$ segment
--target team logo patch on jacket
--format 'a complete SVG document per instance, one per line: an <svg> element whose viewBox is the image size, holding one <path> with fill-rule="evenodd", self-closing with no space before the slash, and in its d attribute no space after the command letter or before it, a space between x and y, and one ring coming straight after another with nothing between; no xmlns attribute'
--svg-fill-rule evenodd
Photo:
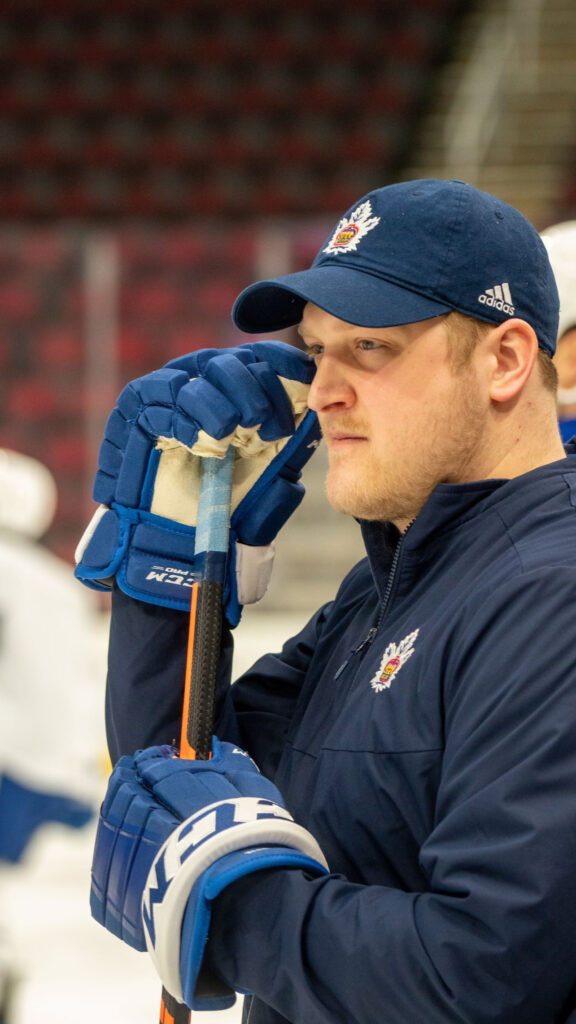
<svg viewBox="0 0 576 1024"><path fill-rule="evenodd" d="M419 632L418 628L398 643L391 642L386 648L378 670L371 680L371 685L375 692L379 692L390 687L393 680L407 660L414 654L414 645Z"/></svg>

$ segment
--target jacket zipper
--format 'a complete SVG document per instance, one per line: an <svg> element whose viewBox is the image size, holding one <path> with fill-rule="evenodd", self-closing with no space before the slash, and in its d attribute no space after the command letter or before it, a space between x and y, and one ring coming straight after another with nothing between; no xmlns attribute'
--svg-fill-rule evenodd
<svg viewBox="0 0 576 1024"><path fill-rule="evenodd" d="M334 680L338 679L346 668L352 657L360 653L368 646L372 643L379 630L387 611L390 600L395 579L403 540L412 524L411 522L397 542L395 548L389 573L386 590L382 602L380 612L376 625L371 627L367 634L359 645L349 653L345 660L339 667L334 676Z"/></svg>
<svg viewBox="0 0 576 1024"><path fill-rule="evenodd" d="M396 575L401 549L402 541L413 523L410 523L403 535L400 536L396 544L390 569L385 593L382 602L377 624L369 629L368 633L357 647L351 651L343 663L339 667L334 676L334 680L338 679L349 663L352 657L358 654L365 648L371 644L378 632L388 608ZM250 1024L254 1002L254 998L252 995L247 1019L247 1024Z"/></svg>

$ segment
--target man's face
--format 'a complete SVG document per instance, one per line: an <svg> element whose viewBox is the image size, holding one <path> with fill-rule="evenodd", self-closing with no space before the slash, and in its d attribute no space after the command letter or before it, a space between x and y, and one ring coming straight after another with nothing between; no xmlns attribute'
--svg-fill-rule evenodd
<svg viewBox="0 0 576 1024"><path fill-rule="evenodd" d="M415 517L436 485L441 482L461 482L476 479L480 450L489 413L489 399L482 388L474 354L464 368L455 369L450 360L446 316L391 328L359 328L307 304L299 331L318 368L310 391L309 404L318 414L330 457L326 496L337 510L360 518L393 521L402 529Z"/></svg>

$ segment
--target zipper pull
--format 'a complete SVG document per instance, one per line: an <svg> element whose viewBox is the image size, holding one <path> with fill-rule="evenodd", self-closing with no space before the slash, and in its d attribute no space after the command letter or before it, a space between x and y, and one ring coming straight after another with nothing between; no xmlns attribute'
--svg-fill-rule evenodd
<svg viewBox="0 0 576 1024"><path fill-rule="evenodd" d="M345 660L340 666L332 679L336 680L339 678L349 663L353 655L357 654L362 651L364 647L370 644L374 638L377 632L377 627L373 626L357 648L353 649Z"/></svg>
<svg viewBox="0 0 576 1024"><path fill-rule="evenodd" d="M377 632L377 627L373 625L370 629L368 633L364 639L354 652L355 653L359 653L363 648L371 643L375 636Z"/></svg>

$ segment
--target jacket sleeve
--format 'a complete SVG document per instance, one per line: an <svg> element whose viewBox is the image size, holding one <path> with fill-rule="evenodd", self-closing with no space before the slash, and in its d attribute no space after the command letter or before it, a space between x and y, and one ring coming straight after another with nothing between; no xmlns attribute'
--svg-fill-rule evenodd
<svg viewBox="0 0 576 1024"><path fill-rule="evenodd" d="M114 588L112 596L106 691L106 730L109 752L113 764L122 756L153 744L171 743L179 736L187 640L188 618L185 613L144 603L127 596L118 588Z"/></svg>
<svg viewBox="0 0 576 1024"><path fill-rule="evenodd" d="M137 601L115 588L112 594L112 609L109 642L106 696L106 728L109 751L113 764L121 756L151 745L178 742L180 732L189 621L186 613ZM280 653L264 656L230 688L233 642L231 629L223 622L218 688L216 733L222 738L243 745L265 770L272 767L278 755L314 646L315 638L325 616L322 609L295 639L288 642Z"/></svg>
<svg viewBox="0 0 576 1024"><path fill-rule="evenodd" d="M287 1019L312 1024L425 1021L429 1024L548 1024L568 1019L576 976L576 870L576 651L573 628L576 591L573 568L532 572L501 587L480 606L461 610L462 626L444 660L444 699L445 745L434 824L419 853L429 884L428 892L416 893L349 882L340 876L309 880L302 871L274 870L236 882L217 899L208 954L212 966L233 987L253 993Z"/></svg>
<svg viewBox="0 0 576 1024"><path fill-rule="evenodd" d="M106 692L106 730L109 752L113 764L121 756L155 744L171 744L179 742L189 625L189 617L187 613L144 603L127 596L116 587L113 591L108 653L108 666ZM219 690L224 693L229 685L232 655L231 631L224 622L221 643L222 654L219 671Z"/></svg>

